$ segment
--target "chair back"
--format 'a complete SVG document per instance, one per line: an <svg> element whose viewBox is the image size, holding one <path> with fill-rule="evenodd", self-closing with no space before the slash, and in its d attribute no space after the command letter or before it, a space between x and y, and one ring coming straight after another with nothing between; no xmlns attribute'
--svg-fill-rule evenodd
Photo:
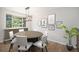
<svg viewBox="0 0 79 59"><path fill-rule="evenodd" d="M41 42L47 44L47 36L42 36L41 40L43 41Z"/></svg>
<svg viewBox="0 0 79 59"><path fill-rule="evenodd" d="M18 36L17 35L15 44L18 46L18 45L21 46L27 46L27 37L23 36Z"/></svg>
<svg viewBox="0 0 79 59"><path fill-rule="evenodd" d="M20 32L24 31L24 29L19 29L19 33Z"/></svg>
<svg viewBox="0 0 79 59"><path fill-rule="evenodd" d="M45 35L43 36L48 36L48 32L46 31L45 30L43 34Z"/></svg>
<svg viewBox="0 0 79 59"><path fill-rule="evenodd" d="M38 31L38 29L33 29L33 31Z"/></svg>
<svg viewBox="0 0 79 59"><path fill-rule="evenodd" d="M10 31L9 34L10 40L11 38L11 41L14 36L13 31Z"/></svg>

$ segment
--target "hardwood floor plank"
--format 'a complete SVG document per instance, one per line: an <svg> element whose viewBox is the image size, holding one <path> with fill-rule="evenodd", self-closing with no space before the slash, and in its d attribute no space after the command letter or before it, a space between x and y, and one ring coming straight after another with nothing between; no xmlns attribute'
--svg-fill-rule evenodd
<svg viewBox="0 0 79 59"><path fill-rule="evenodd" d="M69 52L66 48L66 47L67 46L63 45L53 42L48 42L48 46L47 49L48 47L48 52ZM9 51L10 43L11 42L7 42L5 43L0 43L0 52L8 52ZM31 48L32 52L41 52L41 49L37 47L34 46ZM10 51L13 52L17 52L17 49L16 51L17 48L14 48ZM77 49L74 49L70 52L77 52Z"/></svg>

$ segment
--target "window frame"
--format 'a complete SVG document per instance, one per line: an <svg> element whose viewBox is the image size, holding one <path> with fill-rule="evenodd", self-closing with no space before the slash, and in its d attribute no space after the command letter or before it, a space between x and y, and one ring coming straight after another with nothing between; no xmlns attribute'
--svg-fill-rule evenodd
<svg viewBox="0 0 79 59"><path fill-rule="evenodd" d="M26 18L26 17L17 16L10 14L6 14L6 28L25 28L26 27L26 23L25 22L25 26L23 25ZM13 21L13 17L23 18L22 19L22 27L13 27L12 23ZM7 15L8 15L12 16L11 20L12 19L11 23L11 27L7 27Z"/></svg>

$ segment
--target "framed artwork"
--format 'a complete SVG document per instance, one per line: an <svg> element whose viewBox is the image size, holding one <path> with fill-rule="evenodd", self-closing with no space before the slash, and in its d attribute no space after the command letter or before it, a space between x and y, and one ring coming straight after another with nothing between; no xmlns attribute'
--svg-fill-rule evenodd
<svg viewBox="0 0 79 59"><path fill-rule="evenodd" d="M48 30L55 30L55 25L51 24L48 24Z"/></svg>
<svg viewBox="0 0 79 59"><path fill-rule="evenodd" d="M42 20L41 18L41 26L42 28L46 28L47 26L47 19L43 18Z"/></svg>
<svg viewBox="0 0 79 59"><path fill-rule="evenodd" d="M50 15L48 15L48 24L55 24L55 21L56 15L54 14Z"/></svg>
<svg viewBox="0 0 79 59"><path fill-rule="evenodd" d="M56 21L56 28L60 29L60 25L63 24L63 21Z"/></svg>

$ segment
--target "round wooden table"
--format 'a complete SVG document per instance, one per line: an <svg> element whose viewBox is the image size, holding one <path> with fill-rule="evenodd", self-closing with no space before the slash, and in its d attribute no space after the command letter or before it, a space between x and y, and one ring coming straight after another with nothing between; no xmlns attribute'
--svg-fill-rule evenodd
<svg viewBox="0 0 79 59"><path fill-rule="evenodd" d="M28 40L32 40L34 43L37 39L42 38L40 37L44 34L43 33L36 31L22 31L24 32L19 32L14 35L16 36L20 35L18 36L27 36Z"/></svg>

